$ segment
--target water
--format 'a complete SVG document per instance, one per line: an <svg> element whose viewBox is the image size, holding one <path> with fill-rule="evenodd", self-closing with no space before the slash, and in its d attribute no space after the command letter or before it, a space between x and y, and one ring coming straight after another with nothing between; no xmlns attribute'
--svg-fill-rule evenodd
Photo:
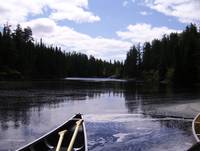
<svg viewBox="0 0 200 151"><path fill-rule="evenodd" d="M87 80L73 79L61 81L46 81L24 82L0 82L0 151L14 150L51 130L65 121L70 117L77 113L83 113L85 119L88 138L88 146L90 151L109 151L111 150L120 151L180 151L187 150L195 141L192 135L191 126L192 118L199 110L190 110L190 112L185 111L173 110L174 107L190 103L198 104L200 96L197 90L191 89L177 89L150 87L145 87L141 85L137 85L125 81L104 79Z"/></svg>

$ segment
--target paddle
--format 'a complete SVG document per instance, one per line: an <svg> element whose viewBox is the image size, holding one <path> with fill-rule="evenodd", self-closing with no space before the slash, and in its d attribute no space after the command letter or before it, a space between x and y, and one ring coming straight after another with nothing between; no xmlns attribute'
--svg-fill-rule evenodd
<svg viewBox="0 0 200 151"><path fill-rule="evenodd" d="M60 135L58 143L56 149L56 151L59 151L61 147L62 142L65 134L67 131L68 130L64 130L58 133Z"/></svg>
<svg viewBox="0 0 200 151"><path fill-rule="evenodd" d="M79 128L83 121L83 119L80 119L80 120L76 122L76 127L71 140L69 145L67 151L72 151L73 146L75 142L75 140L77 136Z"/></svg>

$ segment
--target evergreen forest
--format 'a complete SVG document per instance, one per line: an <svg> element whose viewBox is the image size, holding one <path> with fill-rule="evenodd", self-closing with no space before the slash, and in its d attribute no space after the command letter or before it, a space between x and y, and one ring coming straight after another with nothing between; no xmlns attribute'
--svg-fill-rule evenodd
<svg viewBox="0 0 200 151"><path fill-rule="evenodd" d="M147 42L141 47L140 45L131 47L127 55L124 65L124 71L125 76L131 78L142 79L148 82L158 82L179 84L183 83L188 84L195 84L200 82L200 32L196 25L191 24L185 28L185 30L180 33L172 33L168 35L163 35L162 39L155 39L151 42Z"/></svg>
<svg viewBox="0 0 200 151"><path fill-rule="evenodd" d="M32 35L32 31L30 27L22 29L21 25L17 25L16 29L12 31L10 25L5 25L0 33L0 79L3 80L28 79L55 79L67 77L108 77L114 75L122 75L121 71L122 71L123 64L118 61L114 61L113 63L99 59L97 59L93 56L88 56L84 54L75 52L65 52L61 50L61 48L46 45L40 39L40 42L35 42Z"/></svg>
<svg viewBox="0 0 200 151"><path fill-rule="evenodd" d="M11 25L5 24L0 33L0 80L44 79L55 78L55 79L69 77L105 77L126 78L138 81L165 83L189 83L194 84L200 82L200 31L196 25L192 24L188 25L181 33L172 33L168 35L163 35L162 39L154 39L153 41L142 44L133 45L127 53L125 61L107 61L73 51L64 51L60 48L45 44L41 40L37 42L33 39L31 27L22 28L19 24L16 29L11 31Z"/></svg>

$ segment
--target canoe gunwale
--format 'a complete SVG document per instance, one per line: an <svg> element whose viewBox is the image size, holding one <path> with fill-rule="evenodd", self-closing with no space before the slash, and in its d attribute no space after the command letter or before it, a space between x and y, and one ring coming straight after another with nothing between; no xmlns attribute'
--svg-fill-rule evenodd
<svg viewBox="0 0 200 151"><path fill-rule="evenodd" d="M75 115L80 115L81 117L81 119L83 119L83 115L79 113L79 114L74 115L69 118L69 119L58 126L52 130L50 131L38 138L23 146L16 150L16 151L20 151L24 149L25 148L26 148L39 141L43 139L45 139L45 137L46 137L52 133L57 130L68 122L72 120L73 120L74 116L75 117L77 116ZM85 125L85 124L84 120L82 124L83 125L84 137L85 140L84 141L85 151L88 151L87 146L87 137ZM78 118L74 118L76 119Z"/></svg>
<svg viewBox="0 0 200 151"><path fill-rule="evenodd" d="M85 147L85 151L88 151L87 140L87 135L86 131L85 122L83 120L82 126L83 124L84 137L84 141L85 139L84 143ZM83 116L84 115L81 115L82 119L84 119Z"/></svg>
<svg viewBox="0 0 200 151"><path fill-rule="evenodd" d="M200 115L200 113L197 115L196 116L193 121L192 124L192 131L195 138L197 142L200 142L200 140L196 133L195 127L195 123L197 119Z"/></svg>

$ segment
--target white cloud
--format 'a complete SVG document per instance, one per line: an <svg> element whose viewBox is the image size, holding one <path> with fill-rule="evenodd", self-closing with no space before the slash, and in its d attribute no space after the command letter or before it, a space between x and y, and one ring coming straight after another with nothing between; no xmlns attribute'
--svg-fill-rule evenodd
<svg viewBox="0 0 200 151"><path fill-rule="evenodd" d="M79 23L86 22L93 22L100 21L100 17L95 15L91 12L89 11L88 4L88 0L6 0L5 2L1 2L0 9L0 14L1 12L0 19L0 24L4 23L8 21L9 23L14 24L20 23L27 20L28 16L30 15L34 16L35 15L41 14L45 14L45 9L48 8L52 11L48 12L50 13L50 17L55 20L62 20L64 19L74 21Z"/></svg>
<svg viewBox="0 0 200 151"><path fill-rule="evenodd" d="M53 2L49 3L49 7L54 10L50 17L55 20L61 20L65 19L77 22L77 23L88 22L93 22L100 21L100 17L95 15L91 12L87 11L88 9L88 0L67 0L69 1L63 0L58 1L60 2L56 1L51 1Z"/></svg>
<svg viewBox="0 0 200 151"><path fill-rule="evenodd" d="M132 1L134 4L136 0L132 0Z"/></svg>
<svg viewBox="0 0 200 151"><path fill-rule="evenodd" d="M178 30L170 29L167 27L153 27L149 24L146 24L145 23L141 24L130 25L127 27L127 31L118 31L117 34L120 37L124 40L130 40L134 43L143 43L149 41L151 41L156 38L161 38L164 34L168 34L172 32L181 32Z"/></svg>
<svg viewBox="0 0 200 151"><path fill-rule="evenodd" d="M127 7L127 6L129 2L127 0L123 1L123 5L122 3L123 7Z"/></svg>
<svg viewBox="0 0 200 151"><path fill-rule="evenodd" d="M1 2L0 9L0 14L1 12L0 19L0 24L4 24L4 23L8 22L12 24L16 24L18 23L26 20L28 15L35 15L43 13L42 7L44 6L44 2L40 0L20 0L21 1L15 0L7 0L3 2Z"/></svg>
<svg viewBox="0 0 200 151"><path fill-rule="evenodd" d="M54 21L47 18L40 18L27 22L22 23L22 26L25 27L30 26L34 33L34 35L37 35L37 37L42 37L46 35L48 35L54 32L55 32L57 24L56 26L56 23Z"/></svg>
<svg viewBox="0 0 200 151"><path fill-rule="evenodd" d="M125 57L127 50L131 47L132 43L121 40L111 39L106 38L102 37L92 37L86 34L80 33L71 28L64 26L60 26L55 23L56 22L51 19L46 18L42 18L34 20L24 23L23 26L29 26L31 27L33 31L34 36L38 41L42 36L44 42L48 44L53 44L59 46L60 46L65 50L75 50L89 55L93 55L98 58L107 59L105 60L113 59L117 59L121 60L126 58Z"/></svg>
<svg viewBox="0 0 200 151"><path fill-rule="evenodd" d="M148 15L149 14L145 11L141 11L140 14L144 16Z"/></svg>
<svg viewBox="0 0 200 151"><path fill-rule="evenodd" d="M148 7L166 15L170 16L174 16L174 17L178 18L179 21L185 23L192 23L190 22L196 23L200 23L200 0L144 0L144 2Z"/></svg>

